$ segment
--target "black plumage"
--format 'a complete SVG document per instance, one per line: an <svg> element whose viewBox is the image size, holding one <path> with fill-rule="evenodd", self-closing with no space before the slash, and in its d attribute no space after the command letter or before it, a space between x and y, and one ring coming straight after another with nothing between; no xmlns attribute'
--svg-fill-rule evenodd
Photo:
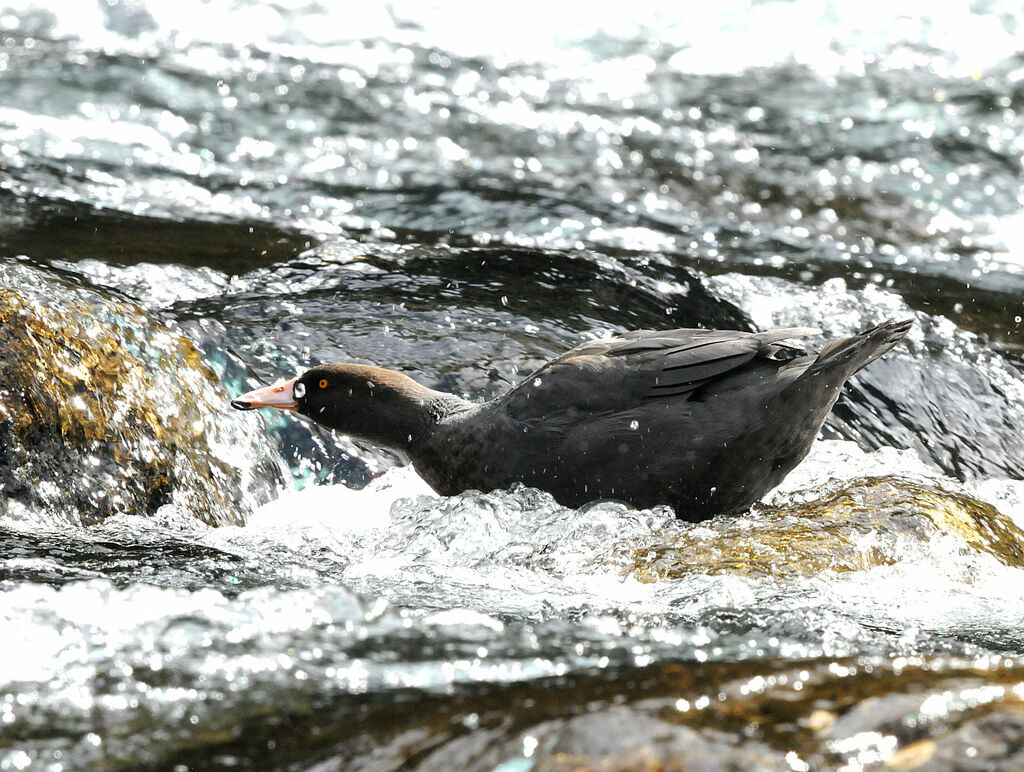
<svg viewBox="0 0 1024 772"><path fill-rule="evenodd" d="M619 499L638 507L671 504L679 517L693 521L746 509L774 487L804 458L847 378L893 347L908 332L912 321L884 323L855 336L831 343L815 357L784 341L817 332L799 328L754 333L704 330L639 331L582 344L539 368L511 391L481 405L425 388L404 375L380 368L342 364L318 366L290 382L252 392L232 402L237 408L272 407L293 410L325 426L406 453L421 476L439 493L450 495L469 489L491 490L521 483L548 491L562 504L575 507L597 499Z"/></svg>

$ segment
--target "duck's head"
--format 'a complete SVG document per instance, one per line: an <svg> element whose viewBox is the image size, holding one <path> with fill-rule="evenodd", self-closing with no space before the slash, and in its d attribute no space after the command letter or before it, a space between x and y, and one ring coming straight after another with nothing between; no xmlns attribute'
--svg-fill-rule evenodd
<svg viewBox="0 0 1024 772"><path fill-rule="evenodd" d="M297 378L254 390L232 400L232 406L240 410L271 408L295 412L331 429L392 449L407 450L435 419L433 404L436 393L400 373L377 367L349 364L330 364L313 367Z"/></svg>

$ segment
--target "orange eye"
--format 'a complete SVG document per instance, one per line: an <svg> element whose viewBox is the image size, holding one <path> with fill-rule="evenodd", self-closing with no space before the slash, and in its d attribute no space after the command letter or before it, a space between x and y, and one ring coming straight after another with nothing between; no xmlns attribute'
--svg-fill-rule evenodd
<svg viewBox="0 0 1024 772"><path fill-rule="evenodd" d="M318 384L321 389L327 388L328 384L328 380L326 379L321 379Z"/></svg>

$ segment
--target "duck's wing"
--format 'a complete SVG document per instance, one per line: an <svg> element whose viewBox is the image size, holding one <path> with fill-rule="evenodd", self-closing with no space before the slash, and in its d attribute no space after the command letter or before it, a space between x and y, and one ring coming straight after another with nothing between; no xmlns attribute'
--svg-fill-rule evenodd
<svg viewBox="0 0 1024 772"><path fill-rule="evenodd" d="M742 367L757 358L787 360L805 354L799 347L779 343L788 339L818 334L818 330L807 328L786 328L757 333L725 331L679 330L651 335L639 335L633 340L626 340L608 350L604 356L624 359L629 369L640 374L653 377L643 398L676 397L688 395L713 380Z"/></svg>
<svg viewBox="0 0 1024 772"><path fill-rule="evenodd" d="M685 398L709 382L745 366L756 358L787 360L804 354L801 349L780 342L784 340L817 334L818 330L807 328L787 328L758 333L724 330L681 329L668 331L639 331L582 344L541 367L505 396L506 408L513 417L537 417L553 411L578 409L592 411L613 410L643 400L666 398Z"/></svg>

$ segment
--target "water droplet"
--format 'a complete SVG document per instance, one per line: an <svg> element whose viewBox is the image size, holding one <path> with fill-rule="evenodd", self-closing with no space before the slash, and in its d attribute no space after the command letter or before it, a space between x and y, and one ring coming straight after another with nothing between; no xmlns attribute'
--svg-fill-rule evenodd
<svg viewBox="0 0 1024 772"><path fill-rule="evenodd" d="M537 739L534 736L528 735L523 739L523 754L526 758L530 758L535 751L539 743Z"/></svg>
<svg viewBox="0 0 1024 772"><path fill-rule="evenodd" d="M639 423L637 420L633 420L630 424L630 429L636 431L639 427Z"/></svg>

